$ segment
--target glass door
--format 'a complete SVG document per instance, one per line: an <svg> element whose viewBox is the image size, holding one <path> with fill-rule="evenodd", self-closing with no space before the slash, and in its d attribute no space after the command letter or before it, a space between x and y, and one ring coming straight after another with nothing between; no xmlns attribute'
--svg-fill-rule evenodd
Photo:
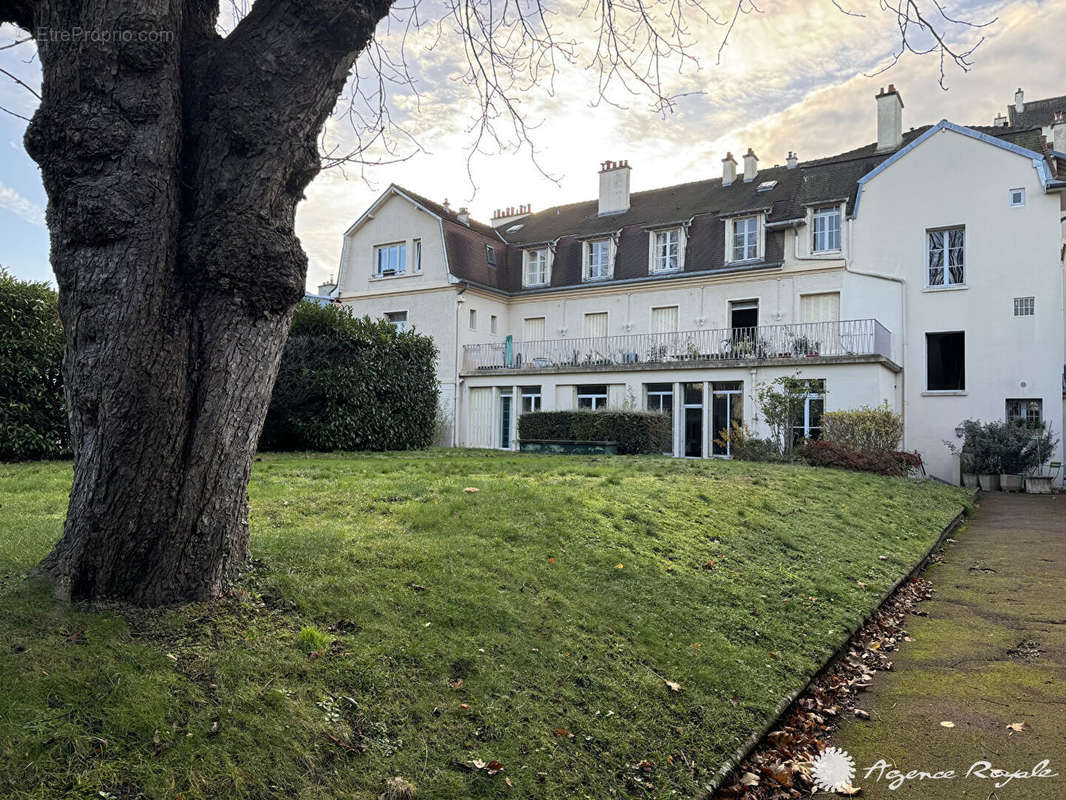
<svg viewBox="0 0 1066 800"><path fill-rule="evenodd" d="M500 449L511 449L512 397L511 392L500 394Z"/></svg>
<svg viewBox="0 0 1066 800"><path fill-rule="evenodd" d="M712 421L712 455L726 457L731 457L731 444L728 438L734 424L743 425L743 382L717 382L712 385L712 405L711 409Z"/></svg>
<svg viewBox="0 0 1066 800"><path fill-rule="evenodd" d="M703 396L703 383L685 383L683 387L683 418L684 430L683 452L685 457L702 458L704 453Z"/></svg>

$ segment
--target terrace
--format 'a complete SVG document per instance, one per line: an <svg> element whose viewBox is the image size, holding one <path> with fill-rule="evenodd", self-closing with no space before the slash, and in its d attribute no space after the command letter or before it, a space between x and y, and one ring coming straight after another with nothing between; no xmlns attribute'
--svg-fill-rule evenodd
<svg viewBox="0 0 1066 800"><path fill-rule="evenodd" d="M663 368L808 363L813 358L822 362L882 361L897 369L891 361L891 333L875 319L861 319L734 328L599 337L475 344L464 346L463 374L632 370Z"/></svg>

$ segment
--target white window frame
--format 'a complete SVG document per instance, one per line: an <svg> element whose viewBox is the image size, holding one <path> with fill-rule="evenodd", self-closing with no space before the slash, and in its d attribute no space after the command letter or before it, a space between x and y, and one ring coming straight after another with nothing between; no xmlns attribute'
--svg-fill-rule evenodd
<svg viewBox="0 0 1066 800"><path fill-rule="evenodd" d="M1043 398L1007 398L1005 402L1005 415L1008 422L1019 421L1024 422L1027 427L1038 428L1043 427L1044 423L1043 408ZM1034 421L1029 417L1030 403L1036 403L1037 417ZM1015 413L1011 412L1021 410L1021 414Z"/></svg>
<svg viewBox="0 0 1066 800"><path fill-rule="evenodd" d="M541 386L525 386L519 387L520 399L519 405L520 413L530 413L542 410L543 392ZM529 410L526 410L526 400L529 400Z"/></svg>
<svg viewBox="0 0 1066 800"><path fill-rule="evenodd" d="M758 261L763 257L764 247L763 241L764 229L762 214L755 214L734 218L729 221L725 245L726 246L726 263L748 263ZM745 239L742 252L738 258L737 238L738 234L737 228L739 223L745 223L746 230L750 221L754 221L755 225L754 231L745 230L743 234ZM752 244L754 248L754 255L747 255ZM749 241L750 235L754 238L753 242Z"/></svg>
<svg viewBox="0 0 1066 800"><path fill-rule="evenodd" d="M551 267L550 248L546 247L533 248L523 251L523 274L522 278L524 287L533 287L546 286L550 284L551 277L550 273ZM539 265L537 271L531 275L531 268L534 264ZM531 276L540 279L531 281Z"/></svg>
<svg viewBox="0 0 1066 800"><path fill-rule="evenodd" d="M1035 296L1029 296L1025 297L1017 297L1013 298L1013 317L1030 317L1035 316Z"/></svg>
<svg viewBox="0 0 1066 800"><path fill-rule="evenodd" d="M811 214L811 253L817 254L839 253L842 248L842 232L843 216L840 204L812 208ZM835 219L835 230L829 223ZM825 221L820 231L819 223ZM834 244L833 239L835 233L835 246L826 246ZM820 238L823 240L820 247Z"/></svg>
<svg viewBox="0 0 1066 800"><path fill-rule="evenodd" d="M486 250L486 260L489 267L497 267L496 254L495 246L486 244L485 246Z"/></svg>
<svg viewBox="0 0 1066 800"><path fill-rule="evenodd" d="M612 238L599 238L583 242L583 281L594 281L609 280L613 275L614 248ZM601 246L605 246L603 264L593 263L593 251ZM594 273L593 269L594 266L602 268Z"/></svg>
<svg viewBox="0 0 1066 800"><path fill-rule="evenodd" d="M682 271L684 267L685 243L685 237L683 228L679 226L649 231L649 274L664 274ZM671 247L675 249L671 255Z"/></svg>
<svg viewBox="0 0 1066 800"><path fill-rule="evenodd" d="M581 404L582 398L588 398L591 404L590 409L594 411L608 407L609 387L603 384L604 392L602 393L582 392L582 388L587 389L593 386L601 386L597 385L580 385L576 387L576 400L578 409L582 408Z"/></svg>
<svg viewBox="0 0 1066 800"><path fill-rule="evenodd" d="M399 277L406 274L406 241L399 241L374 246L373 276L377 278ZM382 255L395 252L396 258L388 257L388 264L392 274L385 274L386 270L383 266Z"/></svg>
<svg viewBox="0 0 1066 800"><path fill-rule="evenodd" d="M472 307L469 311L469 326L470 330L475 331L477 330L477 310Z"/></svg>
<svg viewBox="0 0 1066 800"><path fill-rule="evenodd" d="M402 333L408 330L409 318L409 312L405 310L397 310L395 311L385 312L384 317L396 330L397 332ZM403 320L394 319L392 317L403 314Z"/></svg>
<svg viewBox="0 0 1066 800"><path fill-rule="evenodd" d="M1026 204L1026 191L1024 187L1019 187L1010 189L1008 195L1009 206L1015 208L1020 207L1024 207ZM1019 202L1015 202L1015 198L1016 194L1020 196Z"/></svg>
<svg viewBox="0 0 1066 800"><path fill-rule="evenodd" d="M498 332L498 316L494 314L490 316L490 333L495 334Z"/></svg>
<svg viewBox="0 0 1066 800"><path fill-rule="evenodd" d="M413 271L416 273L421 273L422 269L422 241L419 237L413 240Z"/></svg>
<svg viewBox="0 0 1066 800"><path fill-rule="evenodd" d="M933 289L966 287L966 226L951 226L942 228L926 229L926 287ZM951 245L952 233L961 232L962 240L961 246ZM953 266L950 262L954 252L958 252L961 262ZM951 271L955 268L961 269L961 280ZM938 276L934 275L934 270L940 271ZM934 277L940 279L934 282ZM940 264L934 265L935 260ZM936 237L940 239L938 245Z"/></svg>

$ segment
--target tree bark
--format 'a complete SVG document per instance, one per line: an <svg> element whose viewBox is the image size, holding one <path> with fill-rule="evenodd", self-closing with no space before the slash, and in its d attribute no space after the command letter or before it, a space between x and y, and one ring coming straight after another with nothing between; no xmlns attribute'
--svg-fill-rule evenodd
<svg viewBox="0 0 1066 800"><path fill-rule="evenodd" d="M70 600L109 598L154 605L215 597L249 555L246 486L294 306L302 296L307 262L294 233L295 208L319 164L316 138L358 55L391 2L355 3L344 0L260 0L225 40L215 34L216 0L37 0L0 1L0 21L12 21L36 33L43 74L42 101L26 134L27 150L40 166L49 200L48 223L66 341L64 373L74 452L74 478L63 537L39 568L53 579L56 596Z"/></svg>

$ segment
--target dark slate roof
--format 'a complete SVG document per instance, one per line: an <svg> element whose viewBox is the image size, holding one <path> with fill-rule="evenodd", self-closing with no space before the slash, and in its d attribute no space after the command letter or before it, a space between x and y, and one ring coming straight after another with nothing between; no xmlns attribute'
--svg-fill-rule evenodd
<svg viewBox="0 0 1066 800"><path fill-rule="evenodd" d="M860 179L896 152L877 153L875 143L833 156L804 162L792 169L782 166L760 169L754 181L746 184L741 177L727 187L717 178L632 193L628 211L599 217L597 199L550 208L496 228L471 219L468 226L460 222L455 211L401 187L397 189L442 218L449 269L456 278L507 293L543 292L545 288L525 289L521 288L522 248L551 242L555 247L550 288L593 286L603 282L582 282L582 239L614 234L619 242L612 283L629 280L656 280L675 277L680 273L652 276L648 274L648 230L680 224L688 226L686 257L681 275L719 270L773 268L783 261L784 227L773 225L805 218L807 206L845 201L848 214L853 211ZM768 227L764 262L736 267L725 264L725 221L732 216L765 210ZM1043 154L1046 145L1039 127L969 126L973 129ZM930 125L904 132L903 147L930 130ZM486 245L495 248L496 267L487 263ZM758 187L767 181L777 181L771 190L759 192Z"/></svg>
<svg viewBox="0 0 1066 800"><path fill-rule="evenodd" d="M1019 127L1026 128L1048 126L1052 124L1055 112L1066 112L1066 95L1057 97L1024 102L1024 110L1020 114L1012 103L1007 107L1009 120L1012 127Z"/></svg>

